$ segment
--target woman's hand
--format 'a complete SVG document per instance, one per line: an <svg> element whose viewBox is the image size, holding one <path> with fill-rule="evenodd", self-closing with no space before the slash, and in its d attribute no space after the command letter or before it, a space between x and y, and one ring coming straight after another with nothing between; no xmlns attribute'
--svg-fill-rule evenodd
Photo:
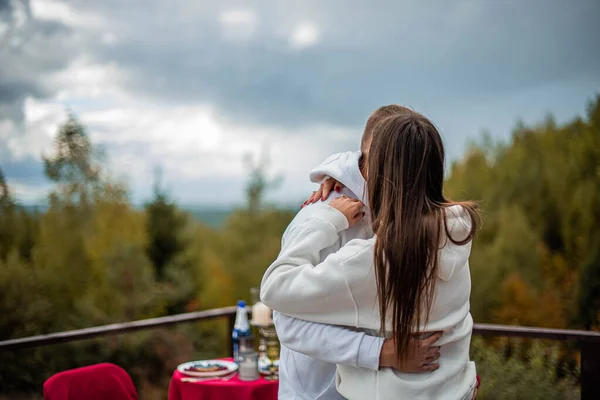
<svg viewBox="0 0 600 400"><path fill-rule="evenodd" d="M439 367L439 364L434 362L440 357L440 347L433 344L442 337L442 332L436 332L427 339L419 339L415 337L411 338L407 353L400 359L397 358L395 345L393 339L385 339L380 355L380 366L394 368L400 372L411 373L419 373L436 371Z"/></svg>
<svg viewBox="0 0 600 400"><path fill-rule="evenodd" d="M331 201L329 205L334 208L341 212L347 219L349 223L349 226L353 226L355 224L363 218L365 214L362 210L364 204L356 199L350 198L343 195L342 196Z"/></svg>
<svg viewBox="0 0 600 400"><path fill-rule="evenodd" d="M323 201L327 199L331 193L332 189L339 193L340 193L344 186L333 178L327 178L320 186L318 190L312 193L312 195L302 204L301 208L303 208L309 204L317 202L319 200Z"/></svg>

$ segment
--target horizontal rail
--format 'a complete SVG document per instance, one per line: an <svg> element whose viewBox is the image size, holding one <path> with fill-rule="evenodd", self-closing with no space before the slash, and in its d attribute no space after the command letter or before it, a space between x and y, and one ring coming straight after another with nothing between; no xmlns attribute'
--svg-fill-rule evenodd
<svg viewBox="0 0 600 400"><path fill-rule="evenodd" d="M14 350L38 347L69 342L154 328L188 322L225 317L234 318L236 307L232 306L202 311L128 322L87 328L36 336L0 341L0 350ZM474 335L490 336L521 337L540 339L547 339L563 341L574 341L580 343L600 343L600 332L576 330L555 329L487 324L474 324L473 331Z"/></svg>
<svg viewBox="0 0 600 400"><path fill-rule="evenodd" d="M229 317L235 314L236 307L233 306L202 311L186 313L156 318L107 325L48 334L8 340L0 342L0 350L16 350L58 344L104 336L112 335L136 331L172 325L182 323L224 317Z"/></svg>
<svg viewBox="0 0 600 400"><path fill-rule="evenodd" d="M474 324L473 330L473 334L485 336L525 337L539 339L547 339L563 341L575 341L581 343L600 343L600 332L587 331L581 330L559 329L554 329L533 327L515 326L488 324Z"/></svg>

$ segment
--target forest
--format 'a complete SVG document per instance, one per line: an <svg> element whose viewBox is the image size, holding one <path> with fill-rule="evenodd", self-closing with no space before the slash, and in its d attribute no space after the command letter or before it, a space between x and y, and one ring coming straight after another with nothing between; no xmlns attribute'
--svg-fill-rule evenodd
<svg viewBox="0 0 600 400"><path fill-rule="evenodd" d="M258 286L264 271L279 252L281 235L297 210L282 209L263 200L269 186L259 164L249 176L247 187L247 206L231 213L221 228L203 225L177 205L158 179L152 197L141 207L134 205L127 185L112 177L105 164L106 155L93 142L75 115L59 128L53 147L43 158L45 173L52 186L44 207L34 210L21 204L0 170L0 340L36 335L233 305L237 299L249 299L249 288ZM471 311L476 322L559 328L600 330L600 205L600 95L590 102L586 115L558 125L551 116L531 126L518 122L508 140L498 142L486 134L468 146L469 150L449 166L445 190L451 200L476 200L483 211L483 224L475 240L470 263L472 278ZM142 399L165 398L171 373L181 361L226 355L226 322L210 321L29 350L0 352L0 398L40 399L43 381L58 371L98 362L113 362L125 368L133 378ZM579 353L569 344L526 340L481 339L474 336L471 353L482 379L481 399L527 398L579 399Z"/></svg>

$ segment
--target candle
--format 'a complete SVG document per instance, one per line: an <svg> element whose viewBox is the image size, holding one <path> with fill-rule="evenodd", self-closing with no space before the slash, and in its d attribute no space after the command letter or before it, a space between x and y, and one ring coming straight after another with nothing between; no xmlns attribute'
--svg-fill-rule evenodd
<svg viewBox="0 0 600 400"><path fill-rule="evenodd" d="M264 326L269 325L273 323L272 318L272 313L270 308L269 308L260 301L253 306L252 311L252 321L255 325Z"/></svg>
<svg viewBox="0 0 600 400"><path fill-rule="evenodd" d="M241 358L239 365L239 379L243 381L253 381L259 379L258 366L258 354L255 352L249 352L247 353L242 353Z"/></svg>

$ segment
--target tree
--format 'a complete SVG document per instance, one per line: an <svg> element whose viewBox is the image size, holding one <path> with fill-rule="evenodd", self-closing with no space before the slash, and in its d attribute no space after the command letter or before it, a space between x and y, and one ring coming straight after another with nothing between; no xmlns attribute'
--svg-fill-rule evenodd
<svg viewBox="0 0 600 400"><path fill-rule="evenodd" d="M279 210L263 206L264 191L277 185L282 179L278 177L269 179L265 174L269 161L264 157L258 164L254 164L251 157L247 155L246 162L250 167L250 175L247 190L247 209L234 211L228 218L216 248L224 255L226 269L231 277L233 287L232 294L239 299L247 299L250 288L258 286L265 270L276 257L280 249L281 237L294 214L291 210Z"/></svg>
<svg viewBox="0 0 600 400"><path fill-rule="evenodd" d="M252 154L247 154L244 158L244 163L250 172L248 182L246 187L247 207L250 215L256 215L263 205L264 195L267 190L277 187L281 182L282 178L280 175L273 178L268 178L266 171L270 164L266 151L263 151L259 160L255 163Z"/></svg>
<svg viewBox="0 0 600 400"><path fill-rule="evenodd" d="M102 186L101 173L100 152L93 146L83 125L71 114L66 122L60 126L54 142L53 154L43 157L46 177L57 184L57 191L52 195L51 200L58 198L69 204L79 204L84 206L90 202L93 195Z"/></svg>
<svg viewBox="0 0 600 400"><path fill-rule="evenodd" d="M600 328L600 241L598 238L591 254L583 268L581 274L580 292L578 300L578 321L587 329ZM600 234L596 236L600 239Z"/></svg>
<svg viewBox="0 0 600 400"><path fill-rule="evenodd" d="M0 206L13 205L14 201L11 195L10 190L6 181L5 178L2 168L0 168Z"/></svg>
<svg viewBox="0 0 600 400"><path fill-rule="evenodd" d="M1 168L0 169L0 260L5 260L7 257L10 251L15 245L15 205L8 186Z"/></svg>
<svg viewBox="0 0 600 400"><path fill-rule="evenodd" d="M480 321L494 322L500 315L502 320L517 319L519 323L550 324L554 327L565 327L578 321L586 326L597 326L600 303L600 272L594 252L598 248L597 229L600 222L600 100L600 95L590 104L586 118L578 118L559 126L551 116L536 126L517 125L509 142L493 144L485 137L482 144L474 144L465 157L454 164L446 184L446 191L451 199L472 199L480 202L484 212L484 223L473 245L470 263L473 282L471 301L473 316ZM521 308L514 293L515 288L533 292L531 299L543 305L527 318L514 318ZM509 276L518 271L522 285ZM505 288L505 296L499 296L502 284Z"/></svg>
<svg viewBox="0 0 600 400"><path fill-rule="evenodd" d="M146 227L146 215L125 202L119 202L108 200L98 200L94 205L92 216L89 226L90 234L85 236L84 249L89 261L89 277L88 284L90 288L81 298L82 303L86 303L91 307L87 312L98 319L96 324L100 324L121 321L127 321L156 316L162 312L162 288L156 284L153 267L146 253L147 238Z"/></svg>
<svg viewBox="0 0 600 400"><path fill-rule="evenodd" d="M186 243L184 239L184 230L186 223L186 219L162 187L160 173L158 169L155 176L154 191L154 197L151 202L147 203L145 206L147 217L147 230L149 239L147 249L148 255L154 266L157 277L161 281L164 277L164 272L167 265L186 247Z"/></svg>
<svg viewBox="0 0 600 400"><path fill-rule="evenodd" d="M9 254L13 249L17 251L19 255L27 261L31 261L32 251L34 244L34 238L37 233L37 228L39 220L37 213L34 211L29 212L23 207L19 205L12 195L10 188L5 179L2 169L0 167L0 260L6 260Z"/></svg>

